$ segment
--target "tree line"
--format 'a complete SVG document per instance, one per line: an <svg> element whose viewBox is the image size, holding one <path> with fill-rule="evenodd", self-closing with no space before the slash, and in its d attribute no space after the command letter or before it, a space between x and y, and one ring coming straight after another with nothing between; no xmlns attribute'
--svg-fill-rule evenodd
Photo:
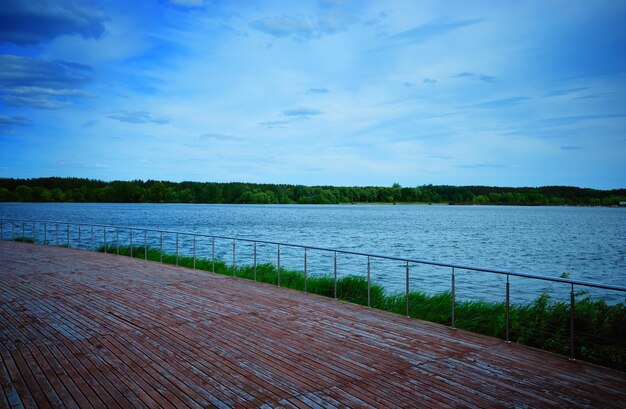
<svg viewBox="0 0 626 409"><path fill-rule="evenodd" d="M564 186L524 187L460 186L436 185L425 185L413 187L403 187L396 183L389 187L373 186L313 186L278 184L195 182L175 182L151 180L115 181L108 182L82 178L47 177L28 179L0 178L0 201L7 202L98 202L151 203L234 203L257 204L329 204L352 203L439 203L462 204L529 205L572 205L615 206L626 201L626 189L602 190Z"/></svg>

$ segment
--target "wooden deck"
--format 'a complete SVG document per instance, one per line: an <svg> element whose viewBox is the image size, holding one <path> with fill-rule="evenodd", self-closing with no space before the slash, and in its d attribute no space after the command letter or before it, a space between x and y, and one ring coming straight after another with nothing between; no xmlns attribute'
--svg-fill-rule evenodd
<svg viewBox="0 0 626 409"><path fill-rule="evenodd" d="M507 345L503 341L338 301L263 284L134 259L76 250L4 241L0 243L0 326L1 380L0 407L121 407L418 407L626 407L626 374L518 345Z"/></svg>

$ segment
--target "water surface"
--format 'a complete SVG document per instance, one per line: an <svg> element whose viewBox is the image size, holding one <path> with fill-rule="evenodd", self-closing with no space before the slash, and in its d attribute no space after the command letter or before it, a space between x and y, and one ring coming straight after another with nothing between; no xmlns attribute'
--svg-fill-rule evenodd
<svg viewBox="0 0 626 409"><path fill-rule="evenodd" d="M547 207L387 205L255 205L22 203L0 203L0 218L11 218L131 226L249 238L438 261L457 264L508 270L559 277L564 273L575 279L626 286L626 208ZM461 270L456 272L457 294L462 298L502 299L504 292L504 277ZM412 265L410 271L410 288L431 292L449 290L451 270L447 269ZM568 299L569 287L557 284L535 283L512 278L511 288L515 301L531 300L548 288L556 299ZM395 262L382 262L373 260L371 277L393 291L403 291L405 287L405 267ZM338 260L338 274L367 274L366 258L339 255ZM309 268L312 273L333 273L333 255L311 252ZM287 267L303 269L303 251L282 249L281 264ZM236 260L238 265L252 263L252 246L238 245ZM260 261L275 261L277 249L264 246L258 248ZM217 255L228 260L232 257L231 243L217 241ZM604 293L603 297L612 302L624 301L624 294ZM198 242L198 252L209 256L210 242ZM190 254L190 241L181 238L181 253ZM172 249L173 237L166 237L166 246ZM153 244L158 237L152 236L147 239ZM123 231L121 240L128 240Z"/></svg>

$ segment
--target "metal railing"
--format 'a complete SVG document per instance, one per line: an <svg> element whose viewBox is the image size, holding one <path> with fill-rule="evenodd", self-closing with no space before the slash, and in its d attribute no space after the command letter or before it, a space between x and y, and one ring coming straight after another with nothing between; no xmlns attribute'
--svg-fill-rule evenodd
<svg viewBox="0 0 626 409"><path fill-rule="evenodd" d="M569 298L569 310L570 360L574 360L574 329L575 287L602 289L626 293L626 287L614 285L503 270L469 266L427 260L313 246L247 238L184 232L156 229L99 224L13 219L0 219L0 239L4 239L10 233L10 240L29 240L35 243L59 245L72 248L72 239L78 248L94 250L101 247L105 254L114 247L118 256L120 248L120 231L127 231L131 258L133 254L133 233L143 233L143 239L139 243L143 248L146 261L148 252L148 233L155 233L158 237L157 243L160 255L158 260L163 264L164 235L174 235L175 264L179 266L179 237L184 236L193 238L193 268L196 269L196 244L198 238L210 239L211 245L211 271L215 272L216 253L215 248L216 240L232 241L232 264L233 276L236 276L237 268L236 256L237 242L253 243L253 278L257 280L257 244L276 246L277 286L281 287L281 248L293 248L303 250L304 292L307 292L308 254L311 250L330 253L333 260L333 296L337 300L337 256L341 254L367 258L367 306L371 308L371 260L376 259L396 261L403 264L405 276L405 315L409 317L410 274L412 265L427 265L450 269L451 320L450 327L455 329L455 306L456 286L455 279L456 273L460 270L494 274L506 277L505 288L505 342L510 344L510 309L511 305L510 278L515 277L570 285ZM48 234L49 230L48 226L53 226L53 238L49 239ZM59 234L64 235L65 245L61 242ZM97 236L99 229L102 234L102 242ZM85 234L87 234L88 245L85 245ZM111 232L116 233L111 240ZM73 233L69 226L75 227ZM60 228L65 225L65 232Z"/></svg>

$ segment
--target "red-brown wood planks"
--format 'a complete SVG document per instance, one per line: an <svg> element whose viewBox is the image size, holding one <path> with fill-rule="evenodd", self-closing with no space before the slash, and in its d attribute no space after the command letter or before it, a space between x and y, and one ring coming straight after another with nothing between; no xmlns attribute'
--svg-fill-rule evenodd
<svg viewBox="0 0 626 409"><path fill-rule="evenodd" d="M303 408L354 407L491 407L495 406L566 407L624 407L626 402L626 374L519 345L508 345L500 340L313 295L244 280L108 254L4 241L0 243L0 407L95 407L278 407Z"/></svg>

